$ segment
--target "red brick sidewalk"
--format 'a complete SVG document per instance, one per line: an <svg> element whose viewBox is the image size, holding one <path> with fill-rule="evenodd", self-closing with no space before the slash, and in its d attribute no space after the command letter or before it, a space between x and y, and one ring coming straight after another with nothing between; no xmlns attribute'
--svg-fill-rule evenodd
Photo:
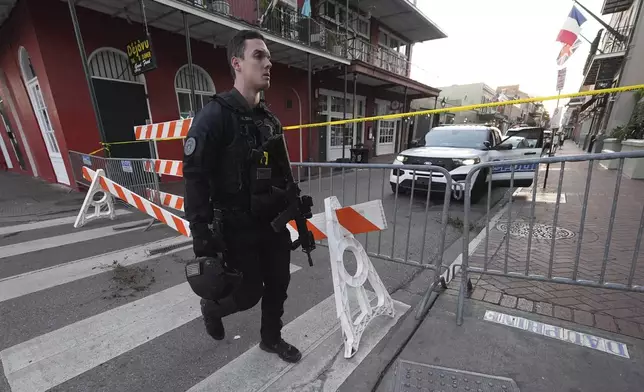
<svg viewBox="0 0 644 392"><path fill-rule="evenodd" d="M526 190L530 199L515 197L511 205L510 236L506 237L508 222L508 209L490 231L489 237L479 245L470 258L470 265L483 268L486 261L488 269L525 273L529 253L529 273L547 276L551 268L553 277L572 278L580 234L580 225L588 168L587 162L565 164L562 191L562 202L559 209L552 266L550 267L553 223L556 207L555 203L537 202L534 211L532 242L528 254L528 236L531 213L531 189ZM533 281L511 278L471 275L475 288L470 298L568 320L606 330L644 339L644 293L636 293ZM616 180L616 171L603 169L597 160L594 165L576 279L600 281ZM605 282L628 284L644 200L644 181L622 177L605 272ZM540 170L538 193L546 192L542 196L555 201L560 172L558 164L551 167L546 190L542 192L545 170ZM644 248L636 261L633 284L644 285ZM569 141L556 156L585 154ZM488 251L486 260L485 253L486 240Z"/></svg>

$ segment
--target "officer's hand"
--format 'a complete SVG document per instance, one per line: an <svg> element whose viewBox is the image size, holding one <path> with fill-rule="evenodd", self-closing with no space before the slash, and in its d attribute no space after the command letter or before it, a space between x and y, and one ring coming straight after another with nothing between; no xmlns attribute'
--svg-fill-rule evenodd
<svg viewBox="0 0 644 392"><path fill-rule="evenodd" d="M196 257L215 257L219 254L225 252L225 244L223 240L220 236L216 235L197 237L193 238L193 250Z"/></svg>

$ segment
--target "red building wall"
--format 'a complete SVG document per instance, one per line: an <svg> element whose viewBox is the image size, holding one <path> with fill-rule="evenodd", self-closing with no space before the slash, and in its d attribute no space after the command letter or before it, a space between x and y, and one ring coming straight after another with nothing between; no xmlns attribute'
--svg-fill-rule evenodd
<svg viewBox="0 0 644 392"><path fill-rule="evenodd" d="M47 76L42 58L40 54L40 48L27 0L18 1L11 13L10 17L0 28L0 67L6 79L9 96L1 98L12 100L22 126L22 130L29 146L25 146L20 136L21 132L13 115L9 109L9 105L5 103L7 119L10 123L22 150L28 171L32 175L34 174L26 152L28 147L33 155L38 176L50 182L55 182L55 177L38 123L35 116L21 73L19 64L19 47L25 47L30 55L32 63L39 80L43 95L48 106L53 105L52 92L47 81ZM52 120L56 137L61 149L65 148L65 140L61 127ZM13 160L17 163L17 159L7 139L3 136ZM19 166L15 164L14 171L20 171ZM6 135L4 128L1 132Z"/></svg>
<svg viewBox="0 0 644 392"><path fill-rule="evenodd" d="M60 121L68 142L68 148L86 153L98 149L100 139L71 21L67 4L63 2L52 2L44 0L29 0L32 8L33 21L36 25L43 58L50 78L49 82L54 93L56 110L51 112L52 120ZM157 60L158 68L145 74L151 116L154 123L178 119L179 113L174 83L177 71L187 63L185 37L162 30L149 28ZM128 42L142 36L145 31L143 26L135 23L129 24L126 20L77 7L77 13L87 55L102 47L111 47L124 51ZM298 123L297 100L290 87L296 88L302 100L303 122L308 122L307 107L306 72L292 69L280 64L274 64L273 69L272 87L266 94L267 103L285 125L293 125ZM191 40L193 63L205 69L213 80L217 92L222 92L232 88L232 80L225 56L225 48L214 48L210 44ZM160 157L168 159L182 159L181 141L158 143ZM286 109L286 99L293 99L293 109ZM292 145L295 135L291 131L286 140ZM290 150L293 158L299 157L299 151Z"/></svg>

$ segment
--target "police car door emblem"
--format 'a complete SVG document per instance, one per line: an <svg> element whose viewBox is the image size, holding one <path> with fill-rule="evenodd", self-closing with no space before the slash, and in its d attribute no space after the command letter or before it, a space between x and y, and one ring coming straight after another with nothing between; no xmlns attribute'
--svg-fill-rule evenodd
<svg viewBox="0 0 644 392"><path fill-rule="evenodd" d="M184 146L184 151L185 155L190 155L195 151L196 145L196 140L193 138L191 137L187 139Z"/></svg>

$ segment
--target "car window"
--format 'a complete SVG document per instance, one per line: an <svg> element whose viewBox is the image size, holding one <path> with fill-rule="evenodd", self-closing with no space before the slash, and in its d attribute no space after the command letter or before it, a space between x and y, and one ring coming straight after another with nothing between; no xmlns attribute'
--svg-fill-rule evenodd
<svg viewBox="0 0 644 392"><path fill-rule="evenodd" d="M485 149L485 141L490 141L490 131L486 128L475 129L469 128L460 129L456 128L434 128L427 133L425 137L425 147L445 147L462 148Z"/></svg>
<svg viewBox="0 0 644 392"><path fill-rule="evenodd" d="M528 128L516 130L508 130L504 138L504 143L512 143L510 139L515 138L520 138L524 139L524 145L527 146L522 148L542 148L544 140L544 132L543 128L534 127L536 128ZM518 139L514 142L518 143Z"/></svg>

